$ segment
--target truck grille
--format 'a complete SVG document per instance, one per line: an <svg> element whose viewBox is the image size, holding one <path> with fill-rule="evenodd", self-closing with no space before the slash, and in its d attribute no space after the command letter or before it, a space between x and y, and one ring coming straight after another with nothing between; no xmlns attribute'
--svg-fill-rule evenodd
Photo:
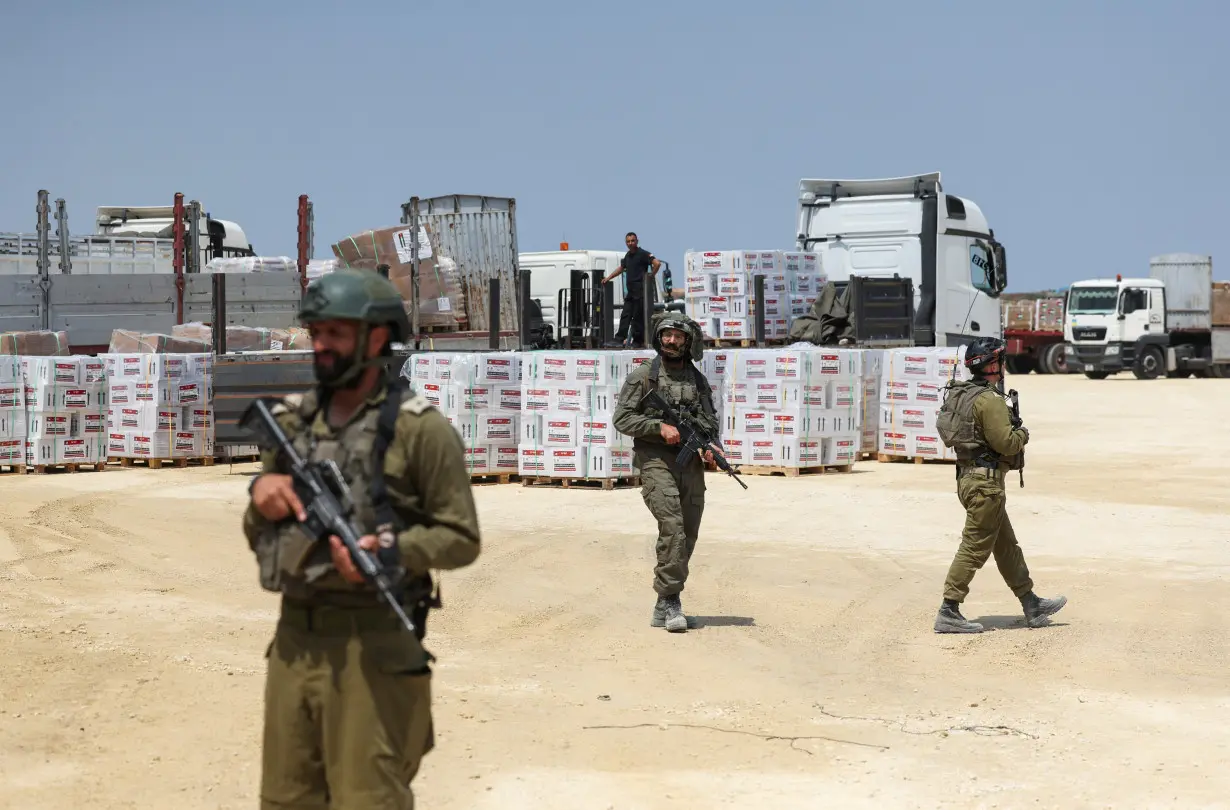
<svg viewBox="0 0 1230 810"><path fill-rule="evenodd" d="M1072 331L1074 341L1101 341L1105 339L1107 329L1104 327L1074 327Z"/></svg>

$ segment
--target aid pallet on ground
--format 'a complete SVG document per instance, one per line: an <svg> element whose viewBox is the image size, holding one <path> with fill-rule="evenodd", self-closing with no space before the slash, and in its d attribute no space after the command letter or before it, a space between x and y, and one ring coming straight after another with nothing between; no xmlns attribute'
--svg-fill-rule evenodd
<svg viewBox="0 0 1230 810"><path fill-rule="evenodd" d="M948 459L917 456L912 456L878 453L877 458L878 462L883 463L913 463L919 465L926 463L939 464L955 464L955 459Z"/></svg>
<svg viewBox="0 0 1230 810"><path fill-rule="evenodd" d="M521 482L523 486L554 486L564 488L583 488L609 490L639 487L641 483L639 476L633 477L604 478L535 476L521 475Z"/></svg>
<svg viewBox="0 0 1230 810"><path fill-rule="evenodd" d="M180 468L191 466L213 466L215 462L214 456L204 457L149 458L123 457L110 457L108 462L117 463L124 468L140 466L145 466L151 469L159 469L165 466Z"/></svg>
<svg viewBox="0 0 1230 810"><path fill-rule="evenodd" d="M830 473L850 473L853 469L853 463L831 465L813 465L802 467L794 467L770 465L733 465L739 475L754 475L796 477L806 475L814 475Z"/></svg>
<svg viewBox="0 0 1230 810"><path fill-rule="evenodd" d="M490 485L509 484L520 480L520 476L516 473L502 472L504 473L473 473L470 477L470 481L472 485Z"/></svg>
<svg viewBox="0 0 1230 810"><path fill-rule="evenodd" d="M23 475L29 473L41 474L54 473L71 473L101 471L106 468L105 463L97 462L67 462L55 464L26 464L0 465L0 475L6 475L10 474Z"/></svg>

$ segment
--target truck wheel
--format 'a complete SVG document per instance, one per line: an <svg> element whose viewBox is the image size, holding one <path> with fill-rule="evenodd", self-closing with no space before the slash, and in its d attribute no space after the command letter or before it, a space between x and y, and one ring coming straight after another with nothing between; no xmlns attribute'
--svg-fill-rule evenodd
<svg viewBox="0 0 1230 810"><path fill-rule="evenodd" d="M1155 379L1165 373L1164 355L1158 346L1146 346L1140 354L1133 367L1133 373L1139 379Z"/></svg>
<svg viewBox="0 0 1230 810"><path fill-rule="evenodd" d="M1017 355L1008 357L1006 363L1008 373L1016 375L1027 375L1035 367L1032 358Z"/></svg>
<svg viewBox="0 0 1230 810"><path fill-rule="evenodd" d="M1084 373L1087 378L1094 380L1104 380L1109 376L1109 372L1103 371L1086 371Z"/></svg>
<svg viewBox="0 0 1230 810"><path fill-rule="evenodd" d="M1219 364L1212 364L1207 369L1207 377L1222 379L1227 378L1227 372L1230 366Z"/></svg>
<svg viewBox="0 0 1230 810"><path fill-rule="evenodd" d="M1068 372L1062 343L1056 343L1045 347L1041 355L1041 362L1047 369L1047 373L1056 374L1067 374Z"/></svg>

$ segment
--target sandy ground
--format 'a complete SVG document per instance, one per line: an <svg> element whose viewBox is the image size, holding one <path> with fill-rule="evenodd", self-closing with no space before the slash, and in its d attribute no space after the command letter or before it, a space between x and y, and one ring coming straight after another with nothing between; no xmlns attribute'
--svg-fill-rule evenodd
<svg viewBox="0 0 1230 810"><path fill-rule="evenodd" d="M479 564L444 576L445 609L432 617L438 745L416 783L422 807L484 810L766 807L779 808L1230 807L1230 652L1226 485L1230 439L1223 422L1230 386L1214 380L1106 380L1032 376L1014 379L1032 436L1023 490L1010 480L1010 511L1041 595L1067 594L1071 601L1048 629L1028 630L1019 624L1019 606L990 563L975 581L965 614L998 628L979 637L936 636L930 628L962 519L949 466L859 463L854 473L790 479L749 477L750 492L714 473L702 536L683 604L699 626L683 636L649 628L652 523L636 491L550 491L509 486L477 488L486 546ZM0 806L20 810L256 807L264 650L273 628L277 597L262 592L238 525L251 466L0 477Z"/></svg>

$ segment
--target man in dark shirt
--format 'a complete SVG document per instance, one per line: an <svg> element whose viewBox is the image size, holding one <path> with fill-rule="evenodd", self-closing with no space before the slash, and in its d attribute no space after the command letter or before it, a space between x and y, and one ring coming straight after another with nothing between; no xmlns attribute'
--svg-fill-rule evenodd
<svg viewBox="0 0 1230 810"><path fill-rule="evenodd" d="M627 292L624 298L619 325L615 338L617 342L624 343L631 327L633 341L637 344L642 344L644 340L643 306L645 273L655 276L662 264L651 253L639 247L638 237L633 231L626 235L625 241L628 249L617 270L603 279L604 283L611 281L626 273Z"/></svg>

